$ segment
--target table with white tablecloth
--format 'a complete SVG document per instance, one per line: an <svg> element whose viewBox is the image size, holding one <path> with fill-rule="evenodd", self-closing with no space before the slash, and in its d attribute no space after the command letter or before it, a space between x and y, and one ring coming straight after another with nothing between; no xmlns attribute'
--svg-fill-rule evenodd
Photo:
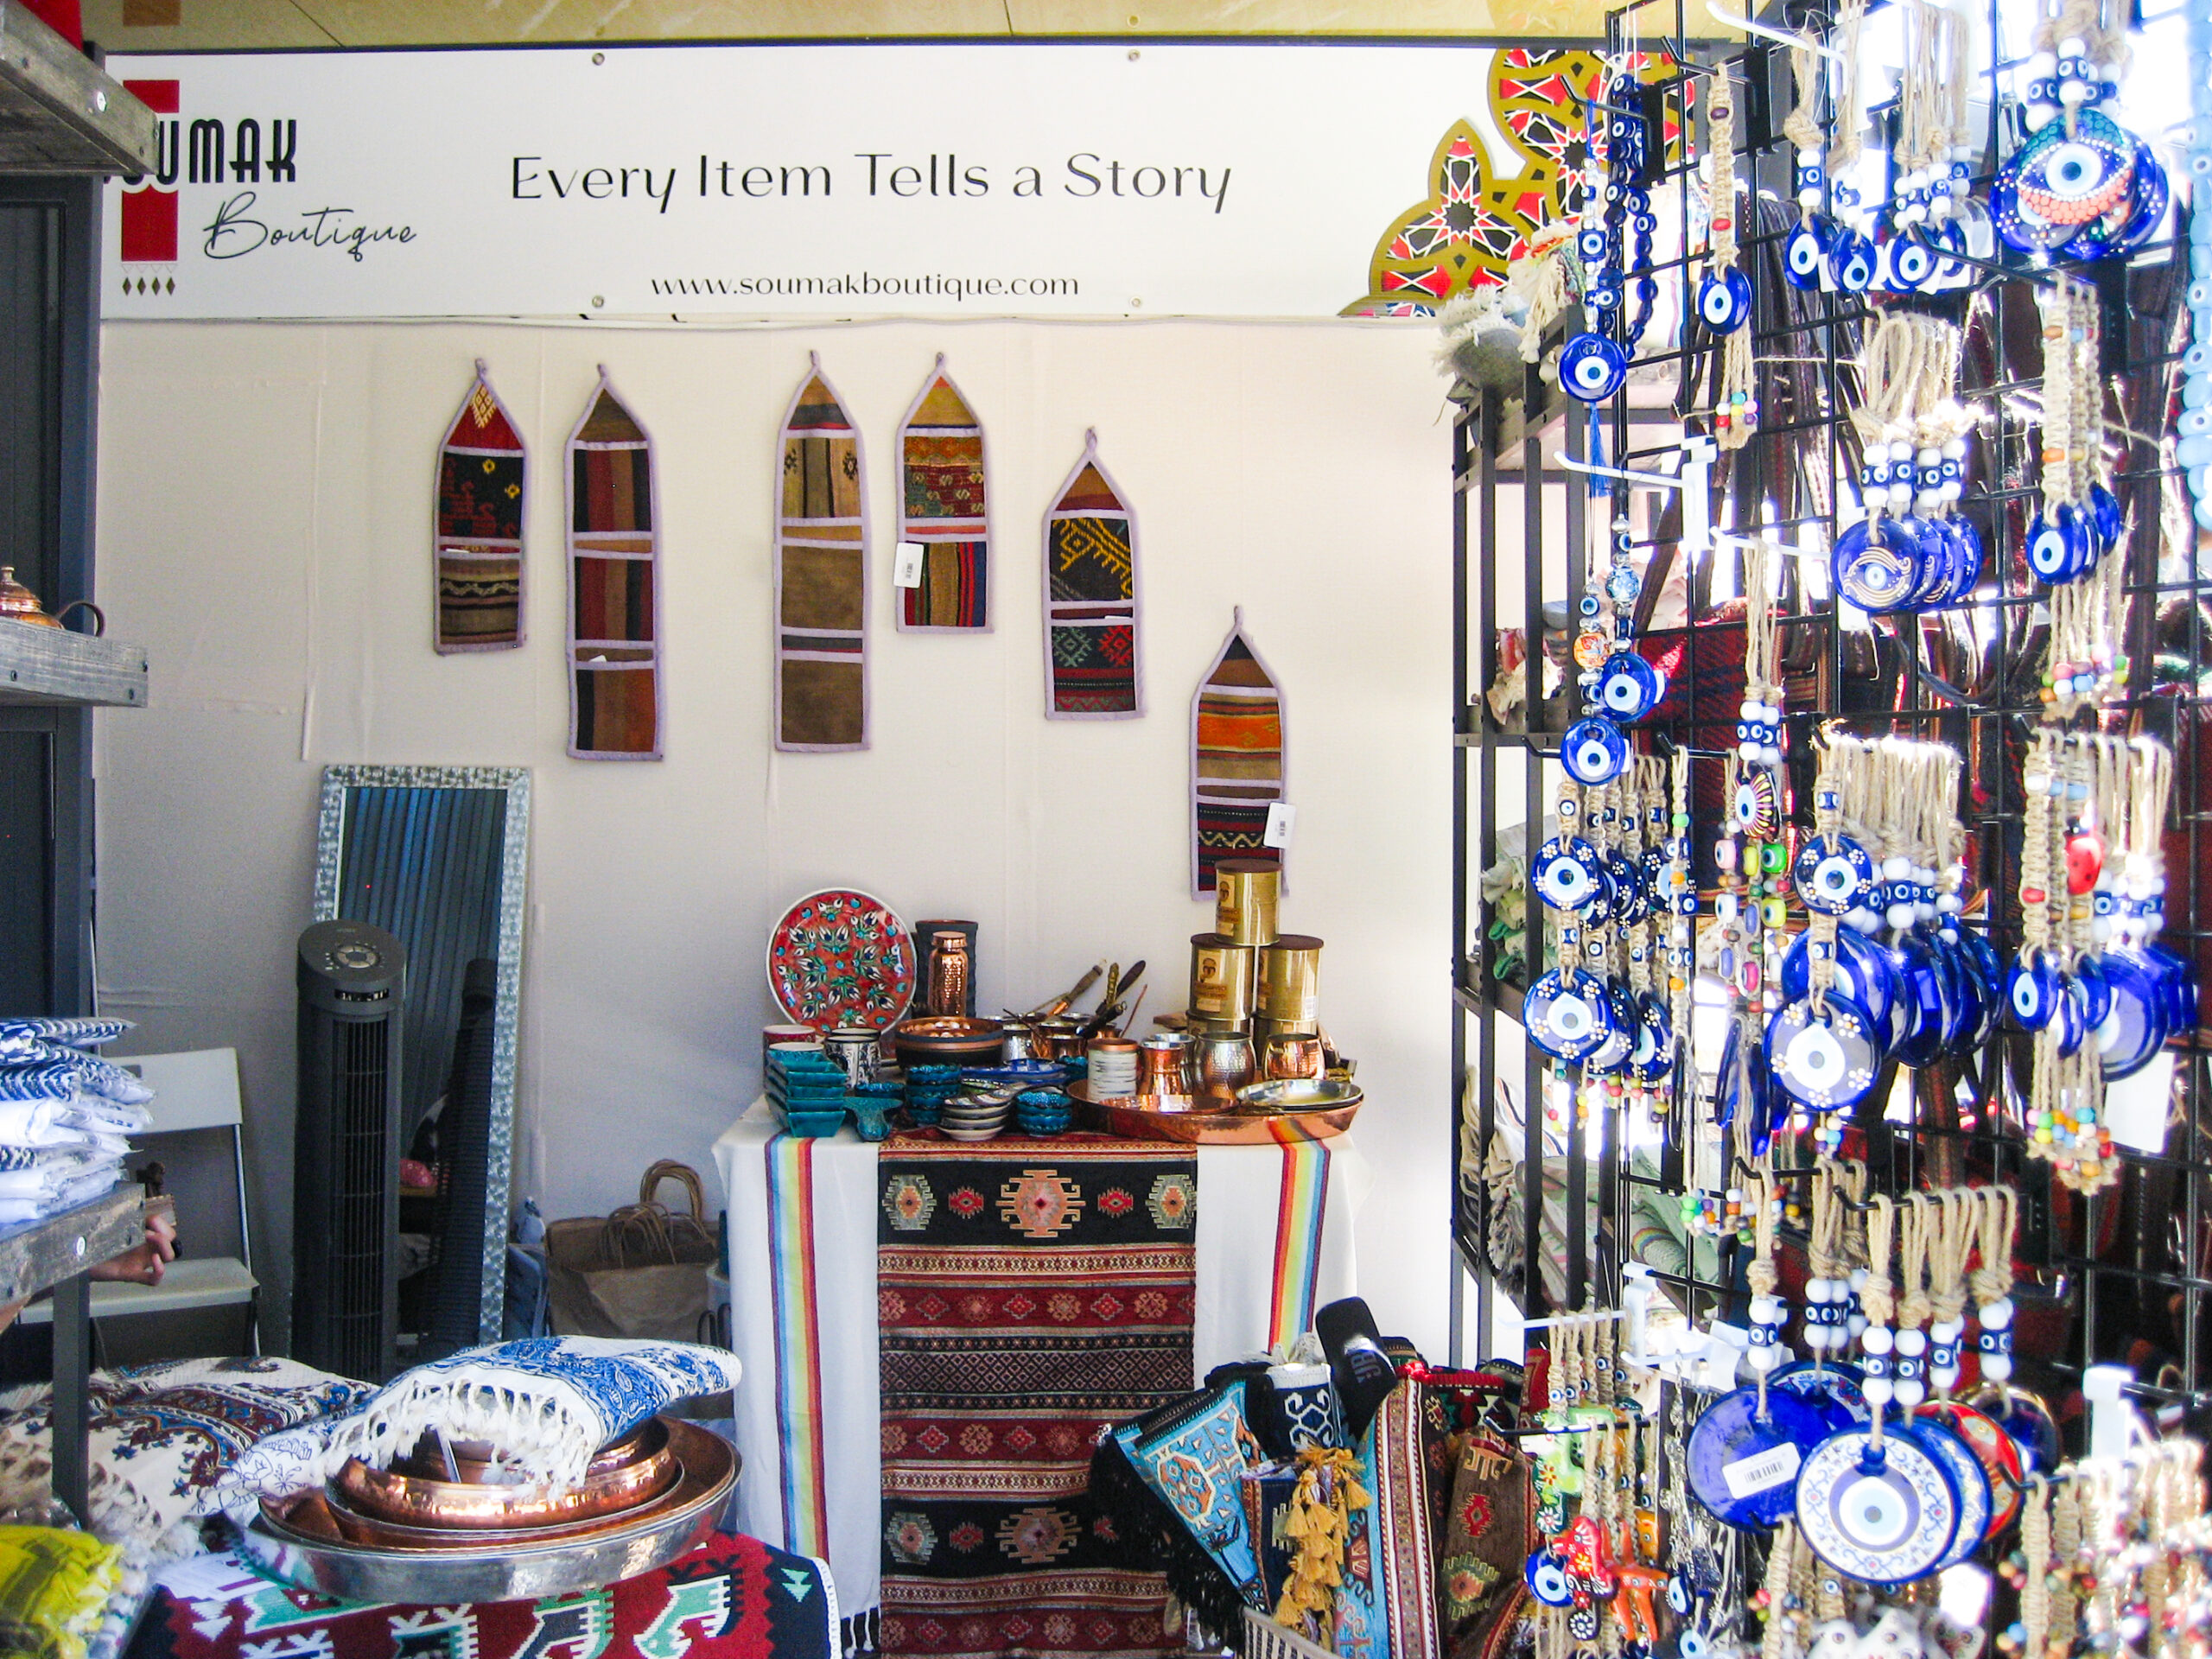
<svg viewBox="0 0 2212 1659"><path fill-rule="evenodd" d="M842 1604L851 1612L876 1605L882 1544L877 1300L877 1147L845 1130L833 1139L790 1136L764 1099L721 1135L714 1149L728 1203L730 1344L745 1364L734 1426L744 1462L736 1523L751 1536L830 1562ZM1323 1141L1300 1135L1285 1144L1198 1147L1193 1383L1212 1367L1293 1341L1309 1326L1314 1307L1357 1292L1352 1221L1371 1180L1350 1135Z"/></svg>

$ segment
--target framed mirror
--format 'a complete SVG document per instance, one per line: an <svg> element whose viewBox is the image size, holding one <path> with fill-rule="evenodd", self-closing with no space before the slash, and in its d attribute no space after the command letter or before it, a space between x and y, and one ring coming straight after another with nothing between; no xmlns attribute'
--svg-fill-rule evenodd
<svg viewBox="0 0 2212 1659"><path fill-rule="evenodd" d="M366 765L326 767L320 805L314 919L365 922L394 936L406 949L405 1003L401 1025L402 1147L437 1143L432 1190L401 1188L402 1332L416 1333L415 1361L500 1338L503 1322L531 781L527 768Z"/></svg>

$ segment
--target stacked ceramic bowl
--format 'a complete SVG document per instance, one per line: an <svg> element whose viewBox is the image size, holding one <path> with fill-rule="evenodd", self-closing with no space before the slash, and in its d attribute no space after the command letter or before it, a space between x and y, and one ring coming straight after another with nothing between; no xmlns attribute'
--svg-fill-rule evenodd
<svg viewBox="0 0 2212 1659"><path fill-rule="evenodd" d="M910 1063L905 1067L904 1104L911 1121L919 1128L938 1124L944 1105L957 1093L961 1069L956 1065Z"/></svg>
<svg viewBox="0 0 2212 1659"><path fill-rule="evenodd" d="M1071 1126L1073 1111L1071 1100L1066 1094L1057 1089L1025 1089L1017 1097L1014 1112L1017 1126L1023 1135L1043 1138L1055 1136L1066 1131Z"/></svg>
<svg viewBox="0 0 2212 1659"><path fill-rule="evenodd" d="M1013 1090L995 1090L956 1096L944 1103L938 1125L947 1136L957 1141L976 1142L990 1141L1003 1132L1012 1111L1014 1096Z"/></svg>

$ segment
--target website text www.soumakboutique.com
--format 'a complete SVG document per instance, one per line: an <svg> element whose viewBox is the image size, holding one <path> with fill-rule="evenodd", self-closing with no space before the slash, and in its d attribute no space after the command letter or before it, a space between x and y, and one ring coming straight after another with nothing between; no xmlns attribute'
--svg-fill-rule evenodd
<svg viewBox="0 0 2212 1659"><path fill-rule="evenodd" d="M957 276L938 275L887 276L865 272L835 276L655 277L651 289L656 297L729 297L747 298L837 297L907 299L930 297L963 302L970 299L1013 298L1073 298L1080 294L1079 280L1071 276L1044 277Z"/></svg>

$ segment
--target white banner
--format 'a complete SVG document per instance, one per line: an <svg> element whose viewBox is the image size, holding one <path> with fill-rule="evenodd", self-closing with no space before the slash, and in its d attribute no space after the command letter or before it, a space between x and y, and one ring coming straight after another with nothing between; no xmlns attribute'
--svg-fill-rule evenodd
<svg viewBox="0 0 2212 1659"><path fill-rule="evenodd" d="M1522 182L1520 207L1559 188L1560 161L1505 131L1492 105L1497 48L1456 46L1107 44L732 46L118 56L107 66L162 114L162 176L110 188L103 307L111 318L928 315L1330 316L1397 287L1416 305L1464 281L1477 242L1497 256L1517 220L1497 204L1440 199L1438 169L1459 122L1463 183ZM1378 274L1377 251L1410 213L1427 227L1414 239L1438 274Z"/></svg>

